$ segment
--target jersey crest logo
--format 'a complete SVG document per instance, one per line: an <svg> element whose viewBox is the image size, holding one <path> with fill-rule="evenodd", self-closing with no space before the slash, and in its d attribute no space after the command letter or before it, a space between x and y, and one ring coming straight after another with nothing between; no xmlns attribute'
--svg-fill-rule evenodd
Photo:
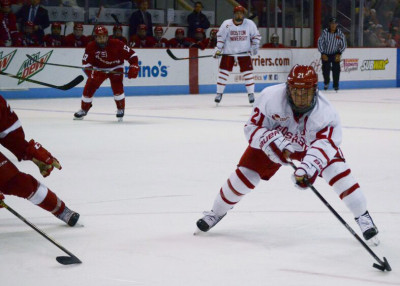
<svg viewBox="0 0 400 286"><path fill-rule="evenodd" d="M18 85L25 81L25 79L31 78L33 76L43 70L53 51L54 50L52 50L42 56L40 56L40 52L33 54L29 55L33 58L38 61L38 62L28 59L23 62L17 74L17 76L21 78L18 82Z"/></svg>
<svg viewBox="0 0 400 286"><path fill-rule="evenodd" d="M281 116L277 114L273 114L275 115L272 115L272 119L276 121L283 122L281 121L286 121L290 118L288 117L279 117Z"/></svg>

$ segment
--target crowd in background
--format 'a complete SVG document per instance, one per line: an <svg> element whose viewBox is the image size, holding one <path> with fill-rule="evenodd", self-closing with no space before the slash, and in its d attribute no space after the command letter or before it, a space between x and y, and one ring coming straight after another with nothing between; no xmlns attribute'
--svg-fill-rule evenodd
<svg viewBox="0 0 400 286"><path fill-rule="evenodd" d="M93 39L91 35L84 35L83 23L75 23L72 34L66 35L62 23L50 23L48 13L44 6L79 6L84 5L85 0L0 0L0 46L28 47L33 46L56 47L84 47ZM201 1L194 2L193 11L187 18L187 28L176 28L175 37L171 39L164 38L167 27L153 24L151 16L147 9L151 8L148 0L130 0L125 1L103 0L101 4L110 7L121 7L134 10L128 23L122 23L129 26L129 35L127 39L122 35L123 27L119 25L114 25L112 37L120 39L132 47L141 48L214 48L216 43L216 34L218 29L211 27L207 17L202 13L203 5ZM363 47L400 47L400 0L366 0L363 9ZM273 24L274 19L268 19L264 0L256 0L248 1L236 1L249 10L249 15L253 15L255 21L260 28ZM337 9L339 26L347 37L349 46L355 46L349 39L351 22L351 18L344 16L351 14L349 1L338 1ZM285 26L298 25L299 19L294 11L299 11L299 6L291 7L292 1L287 1L285 8L288 12ZM279 41L279 37L275 32L262 47L271 48L279 48L284 47ZM331 12L331 7L324 2L322 8L322 19L327 19ZM276 7L280 13L282 1L278 1L278 7L273 5L268 9L270 17L274 16ZM305 12L309 8L309 1L303 1L303 8ZM89 0L89 6L98 6L99 1ZM11 10L11 5L20 7L14 14ZM45 35L44 30L51 26L51 33ZM282 15L278 14L278 26L282 21ZM358 18L360 8L356 7L356 14ZM303 17L303 21L308 22L309 17Z"/></svg>

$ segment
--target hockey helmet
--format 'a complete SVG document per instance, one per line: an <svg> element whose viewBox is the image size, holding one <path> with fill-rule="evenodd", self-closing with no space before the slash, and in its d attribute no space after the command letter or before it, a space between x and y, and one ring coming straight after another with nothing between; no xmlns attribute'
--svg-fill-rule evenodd
<svg viewBox="0 0 400 286"><path fill-rule="evenodd" d="M161 26L157 25L154 29L154 33L161 33L162 35L163 31L163 28Z"/></svg>
<svg viewBox="0 0 400 286"><path fill-rule="evenodd" d="M316 104L317 96L317 90L318 76L312 66L302 65L295 65L291 70L287 78L287 85L286 92L288 101L291 107L295 114L303 114L313 109Z"/></svg>
<svg viewBox="0 0 400 286"><path fill-rule="evenodd" d="M74 30L82 30L83 32L83 25L80 23L75 23L74 26Z"/></svg>
<svg viewBox="0 0 400 286"><path fill-rule="evenodd" d="M138 31L141 30L145 30L146 31L147 30L147 26L144 24L140 24L138 27Z"/></svg>
<svg viewBox="0 0 400 286"><path fill-rule="evenodd" d="M52 29L56 28L61 29L61 23L59 22L53 22L51 26L51 30Z"/></svg>
<svg viewBox="0 0 400 286"><path fill-rule="evenodd" d="M184 30L182 28L178 28L177 30L176 28L175 35L175 36L179 34L182 35L184 35Z"/></svg>
<svg viewBox="0 0 400 286"><path fill-rule="evenodd" d="M234 7L233 14L234 12L234 14L238 12L242 12L244 15L245 11L245 8L244 7L239 5L239 6Z"/></svg>
<svg viewBox="0 0 400 286"><path fill-rule="evenodd" d="M122 25L116 24L113 26L113 32L115 32L117 30L121 30L122 31L123 30Z"/></svg>
<svg viewBox="0 0 400 286"><path fill-rule="evenodd" d="M98 47L102 49L104 49L106 46L108 42L108 32L107 28L102 25L97 25L94 29L93 33L94 35L95 41Z"/></svg>

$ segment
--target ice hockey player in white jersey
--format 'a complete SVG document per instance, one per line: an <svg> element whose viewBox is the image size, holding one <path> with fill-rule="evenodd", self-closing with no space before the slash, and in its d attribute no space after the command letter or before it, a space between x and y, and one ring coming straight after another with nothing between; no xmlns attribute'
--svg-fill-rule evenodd
<svg viewBox="0 0 400 286"><path fill-rule="evenodd" d="M197 221L198 229L205 232L215 226L226 214L236 204L248 193L256 187L261 180L269 180L278 170L281 166L287 164L286 158L301 161L293 175L293 180L298 188L303 189L307 188L306 180L313 184L318 176L324 178L352 213L361 229L364 239L370 241L376 245L380 242L377 237L378 230L367 210L366 199L360 186L352 175L349 167L346 163L340 148L342 137L341 124L337 112L324 96L318 93L317 84L318 78L312 66L295 65L291 70L285 83L265 88L255 102L251 116L245 126L244 131L249 144L241 158L236 169L222 186L215 200L211 211L204 213L204 217Z"/></svg>
<svg viewBox="0 0 400 286"><path fill-rule="evenodd" d="M245 10L241 5L234 8L234 15L233 19L225 20L221 25L217 34L217 45L214 51L214 58L219 58L221 54L233 54L236 56L222 56L219 67L219 73L217 81L217 95L214 100L217 104L222 100L222 96L225 89L226 83L233 68L235 61L237 61L240 68L240 71L244 78L249 101L252 105L254 101L254 83L253 68L251 56L257 55L261 39L260 34L254 22L251 20L244 18Z"/></svg>

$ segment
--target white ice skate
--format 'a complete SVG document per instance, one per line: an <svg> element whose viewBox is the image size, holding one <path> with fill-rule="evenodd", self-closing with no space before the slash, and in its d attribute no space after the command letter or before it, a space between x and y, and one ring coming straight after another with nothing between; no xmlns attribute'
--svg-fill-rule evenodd
<svg viewBox="0 0 400 286"><path fill-rule="evenodd" d="M118 120L118 122L122 122L123 121L124 113L124 109L118 109L116 115L116 116Z"/></svg>
<svg viewBox="0 0 400 286"><path fill-rule="evenodd" d="M207 212L207 211L203 213L204 215L204 217L198 220L196 224L199 230L195 231L194 235L198 234L200 231L205 232L206 232L216 225L226 214L219 216L212 211Z"/></svg>
<svg viewBox="0 0 400 286"><path fill-rule="evenodd" d="M359 226L363 234L364 239L369 243L375 245L375 246L379 245L380 242L378 236L377 237L378 232L379 232L372 219L367 210L364 214L359 217L355 219Z"/></svg>

